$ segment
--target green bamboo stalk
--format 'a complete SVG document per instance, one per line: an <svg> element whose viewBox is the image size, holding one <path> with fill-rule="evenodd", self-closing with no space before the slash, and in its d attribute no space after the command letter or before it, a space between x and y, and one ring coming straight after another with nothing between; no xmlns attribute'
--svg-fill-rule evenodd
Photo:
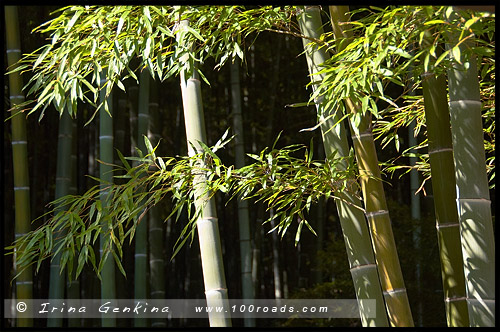
<svg viewBox="0 0 500 332"><path fill-rule="evenodd" d="M13 165L14 187L15 211L15 234L16 238L22 236L31 230L30 201L30 196L27 143L26 118L16 110L12 119L12 141ZM8 65L12 66L20 61L21 49L17 6L5 6L5 27ZM33 295L33 281L32 268L28 267L17 277L15 282L16 288L16 300L32 299ZM9 94L11 106L13 107L24 102L25 98L22 91L23 82L19 72L8 74L9 80ZM18 327L26 327L33 326L33 320L22 313L18 313L17 319L16 323ZM16 258L14 255L14 263Z"/></svg>
<svg viewBox="0 0 500 332"><path fill-rule="evenodd" d="M316 205L315 213L315 217L317 221L317 227L316 232L318 236L316 243L315 249L316 253L315 261L316 267L314 271L314 283L319 284L323 282L323 273L321 268L320 268L323 263L318 254L322 249L323 251L325 232L325 212L326 206L324 197L321 197ZM317 147L318 158L321 160L325 160L324 148L322 144L318 144Z"/></svg>
<svg viewBox="0 0 500 332"><path fill-rule="evenodd" d="M207 306L223 306L228 307L228 298L217 217L214 198L209 199L206 193L206 174L201 172L194 175L193 185L195 186L195 205L196 211L202 211L196 223L198 232ZM184 69L180 74L180 82L182 95L186 133L188 144L188 155L192 156L203 151L198 142L207 143L200 83L194 63L189 68L189 77ZM229 312L221 315L212 312L209 316L210 326L232 326ZM186 19L179 22L179 31L177 31L178 43L183 47L185 42L182 36L189 24ZM199 161L199 166L203 169L203 161ZM187 61L186 57L182 60Z"/></svg>
<svg viewBox="0 0 500 332"><path fill-rule="evenodd" d="M370 228L370 232L387 309L391 326L413 326L414 324L397 252L384 190L373 136L371 126L371 113L359 114L361 109L359 102L348 99L345 104L347 110L351 113L350 122L351 135L359 170L366 214ZM348 6L330 6L331 21L334 33L338 42L339 51L346 47L347 43L340 43L346 38L348 43L353 37L339 23L349 21L348 12ZM360 118L359 124L355 120L356 116Z"/></svg>
<svg viewBox="0 0 500 332"><path fill-rule="evenodd" d="M112 103L112 94L106 97L105 88L100 93L100 102L108 101L108 106L109 114L102 108L99 113L99 158L102 163L99 163L99 178L109 183L113 183L113 178L112 169L114 148L113 147L113 125L112 116L113 112ZM115 264L111 253L107 253L103 252L103 247L105 239L101 234L100 239L100 249L101 259L106 255L107 259L103 266L101 274L101 299L116 299L115 278ZM100 198L101 204L103 208L108 205L107 198L108 200L109 189L104 189L109 186L103 183ZM102 327L111 327L116 326L116 318L101 318ZM100 86L104 85L106 76L103 71L101 78ZM108 225L103 223L102 227L104 232L108 231Z"/></svg>
<svg viewBox="0 0 500 332"><path fill-rule="evenodd" d="M77 177L78 173L77 166L77 145L78 147L77 140L77 123L76 119L72 121L72 134L71 163L71 183L69 189L69 195L76 195L78 191L77 186ZM67 289L66 293L68 299L76 300L80 299L80 281L77 277L75 279L67 281ZM82 324L79 314L76 314L74 319L68 319L68 327L80 327ZM78 263L75 259L73 265L73 271L76 271Z"/></svg>
<svg viewBox="0 0 500 332"><path fill-rule="evenodd" d="M413 230L412 239L415 252L421 252L422 248L422 228L421 211L420 194L418 192L420 185L418 170L414 169L410 173L410 195L411 215L413 222L417 224ZM419 294L422 292L422 258L420 254L415 257L416 262L415 267L415 271L416 289ZM414 136L415 122L412 122L408 127L408 143L410 147L416 146L418 142L416 137ZM423 318L422 314L423 308L423 301L419 301L416 312L418 326L423 326ZM414 167L417 161L417 157L410 157L409 162L410 166Z"/></svg>
<svg viewBox="0 0 500 332"><path fill-rule="evenodd" d="M448 326L468 326L469 324L464 276L459 224L456 202L455 184L452 141L446 87L446 80L443 74L438 76L431 73L425 73L422 78L422 83L427 130L429 154L436 219L440 257L445 306ZM424 38L424 42L431 38L430 33Z"/></svg>
<svg viewBox="0 0 500 332"><path fill-rule="evenodd" d="M364 213L362 212L360 200L354 195L347 192L337 194L336 203L347 252L350 266L350 270L359 304L360 315L363 326L389 326L385 310L383 297L369 233ZM335 114L333 110L326 109L323 100L318 100L316 105L318 113L318 121L320 121L324 147L327 158L334 158L341 160L338 167L347 169L347 161L343 158L349 155L346 130L342 123L334 129L330 130L339 120L338 114L328 118L331 113ZM313 6L304 8L304 12L299 17L299 24L302 32L306 37L317 38L323 33L319 7ZM320 65L328 59L324 49L313 48L307 39L303 39L304 46L310 74L320 72ZM363 299L376 299L376 318L370 318L370 312L361 304ZM320 74L310 78L315 81L321 81L324 77ZM313 89L317 88L313 84Z"/></svg>
<svg viewBox="0 0 500 332"><path fill-rule="evenodd" d="M480 95L476 55L471 54L467 62L462 57L462 63L456 65L448 71L449 103L454 159L458 213L460 225L463 262L466 285L466 292L470 326L495 326L495 242L491 211L491 206L483 140L483 126L481 114L482 107ZM459 45L460 54L465 54L467 48L475 46L468 40ZM453 43L458 42L458 38L454 38Z"/></svg>
<svg viewBox="0 0 500 332"><path fill-rule="evenodd" d="M71 166L72 136L72 119L68 112L64 111L60 117L58 142L57 155L56 182L55 200L69 194L71 185L71 177L72 173ZM50 268L49 299L65 299L65 274L60 272L61 251L51 259ZM62 318L52 318L48 317L47 324L48 327L62 327ZM56 207L56 213L64 211L65 206ZM61 234L57 236L62 236L64 230L56 230Z"/></svg>
<svg viewBox="0 0 500 332"><path fill-rule="evenodd" d="M279 247L280 243L277 232L273 231L271 234L272 254L272 269L273 273L274 289L275 299L279 299L283 298L282 291L282 282L280 264L279 265L280 259L280 254ZM274 209L271 208L269 217L270 219L270 228L273 229L276 227L276 219L274 219Z"/></svg>
<svg viewBox="0 0 500 332"><path fill-rule="evenodd" d="M128 153L125 150L126 144L126 140L129 136L126 133L126 121L129 121L128 112L128 106L127 93L121 90L117 90L117 111L114 116L114 144L115 148L125 155ZM116 153L115 158L115 163L119 164L121 163L120 159Z"/></svg>
<svg viewBox="0 0 500 332"><path fill-rule="evenodd" d="M148 216L149 218L149 228L148 232L149 240L149 257L150 279L150 299L165 299L166 293L164 266L165 266L164 251L165 246L164 227L160 214L160 206L155 206L150 209ZM162 127L159 118L158 89L157 81L151 79L150 86L150 100L149 104L150 124L150 132L149 134L151 143L155 146L159 143L161 135L159 133ZM151 320L151 327L166 327L166 318L156 318Z"/></svg>
<svg viewBox="0 0 500 332"><path fill-rule="evenodd" d="M238 200L237 204L238 208L239 233L240 255L240 263L242 287L242 295L243 299L255 299L252 277L252 254L250 230L250 224L248 206L248 200ZM235 158L235 168L240 168L245 166L244 138L243 127L243 120L241 102L241 94L239 70L239 61L236 59L230 66L231 96L234 132L235 136L234 140ZM244 320L244 327L255 327L255 319L247 316Z"/></svg>
<svg viewBox="0 0 500 332"><path fill-rule="evenodd" d="M134 298L137 300L147 300L147 232L148 228L147 221L148 216L146 213L139 222L135 233L134 278ZM137 141L138 149L146 155L147 151L143 136L147 136L149 129L149 113L150 73L144 68L140 75L138 113L137 130ZM147 326L147 319L139 318L141 319L134 319L134 327L140 327Z"/></svg>
<svg viewBox="0 0 500 332"><path fill-rule="evenodd" d="M128 88L129 94L128 92L129 97L130 107L129 111L130 111L129 119L130 127L130 141L131 155L134 155L136 153L137 141L137 135L138 111L137 107L138 103L139 85L134 83Z"/></svg>

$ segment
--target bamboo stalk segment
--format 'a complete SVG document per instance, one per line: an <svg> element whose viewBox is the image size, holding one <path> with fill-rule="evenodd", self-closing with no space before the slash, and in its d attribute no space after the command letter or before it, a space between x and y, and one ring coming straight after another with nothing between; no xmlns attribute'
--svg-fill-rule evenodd
<svg viewBox="0 0 500 332"><path fill-rule="evenodd" d="M56 177L56 183L55 198L57 199L70 194L72 172L71 165L72 141L72 133L73 129L71 117L68 112L63 112L60 117L57 154ZM50 268L49 299L65 299L65 280L64 273L60 273L60 263L62 251L52 258ZM52 327L62 327L63 322L61 318L52 318L48 317L47 326ZM61 206L56 208L56 212L64 211L65 207ZM65 232L60 229L55 231L61 233L55 237L63 236Z"/></svg>
<svg viewBox="0 0 500 332"><path fill-rule="evenodd" d="M29 232L31 228L30 195L28 163L26 117L17 110L12 120L12 142L13 176L15 210L14 219L15 224L14 231L16 237L21 236ZM21 42L19 30L18 13L17 6L5 6L5 27L7 54L7 62L9 66L13 66L19 61L21 53ZM33 298L33 281L32 268L28 267L16 278L16 297L18 300L29 299ZM15 106L24 102L24 96L22 92L23 82L19 72L8 74L10 102L11 106ZM18 314L16 323L17 327L29 327L33 326L33 319L25 316L22 312ZM16 260L16 255L14 255L14 261Z"/></svg>
<svg viewBox="0 0 500 332"><path fill-rule="evenodd" d="M252 278L252 252L250 230L250 224L248 206L248 200L238 200L238 221L240 252L240 263L242 286L242 295L243 299L251 299L255 298L254 289ZM244 135L243 128L243 117L241 103L241 94L239 70L239 61L237 60L230 65L231 99L234 132L235 134L234 142L235 164L236 168L245 167ZM245 327L255 327L255 320L249 317L244 319L244 323Z"/></svg>
<svg viewBox="0 0 500 332"><path fill-rule="evenodd" d="M360 315L363 326L388 326L387 316L385 312L384 301L368 229L365 216L362 210L360 200L352 194L345 192L338 194L336 203L345 243L355 289L359 305ZM327 158L343 158L349 155L346 130L342 122L337 128L330 130L341 119L338 114L332 117L327 117L335 110L327 110L319 99L317 103L318 121L323 124L320 126L324 143L324 147ZM305 7L299 18L299 23L302 33L308 37L317 38L322 34L322 25L319 7ZM303 38L303 42L310 74L318 73L320 69L319 65L327 61L327 55L323 49L314 48ZM361 304L361 299L376 299L376 318L369 318L368 312ZM339 169L347 169L347 163L344 159L339 165ZM321 75L315 75L314 79L322 79Z"/></svg>
<svg viewBox="0 0 500 332"><path fill-rule="evenodd" d="M199 172L194 176L193 184L195 188L195 205L196 211L202 211L196 223L200 247L201 259L207 305L222 306L228 307L228 295L225 277L217 215L214 200L208 198L206 191L206 173ZM191 75L187 76L185 71L181 71L180 80L183 104L185 125L189 157L194 155L202 150L198 142L207 143L200 83L193 64L190 69ZM224 326L231 326L230 312L220 314L213 312L209 314L210 327ZM178 41L181 45L186 42L180 37L182 32L190 23L186 20L181 20L179 24ZM200 160L197 165L202 169L204 162Z"/></svg>
<svg viewBox="0 0 500 332"><path fill-rule="evenodd" d="M112 94L106 97L105 93L105 89L102 89L100 95L101 102L107 99L109 107L109 114L102 108L99 113L99 158L104 163L99 163L99 178L104 181L111 183L113 180L112 168L114 148L113 147L113 125L112 116L113 112L112 103ZM100 235L100 254L102 259L104 255L108 255L106 261L103 266L101 274L101 299L116 299L115 278L115 265L113 257L108 253L103 252L104 236ZM108 203L107 201L110 190L106 190L107 184L102 184L103 189L100 194L100 198L103 209ZM103 327L112 327L116 326L116 318L102 318L101 321ZM102 226L105 233L109 228L105 220Z"/></svg>
<svg viewBox="0 0 500 332"><path fill-rule="evenodd" d="M351 119L350 126L354 149L360 174L360 180L364 198L365 210L367 217L376 260L390 322L391 326L414 326L413 320L398 256L385 196L374 140L371 131L371 114L361 114L361 122L357 124ZM339 24L343 22L348 22L348 6L330 6L330 13L333 30L337 40L337 48L341 50L346 47L352 37L348 31ZM356 101L346 99L346 108L352 115L360 112L361 108Z"/></svg>
<svg viewBox="0 0 500 332"><path fill-rule="evenodd" d="M137 226L135 236L134 276L134 298L137 300L143 300L147 299L147 263L148 219L148 214L145 214ZM143 136L148 136L149 126L149 105L150 83L150 76L147 70L143 69L140 75L139 93L138 100L137 140L137 148L142 151L143 155L147 155L147 151ZM143 327L147 326L147 319L134 319L134 327Z"/></svg>
<svg viewBox="0 0 500 332"><path fill-rule="evenodd" d="M470 54L468 61L462 60L462 64L458 64L448 71L449 105L452 140L453 144L458 216L460 224L461 240L470 326L495 326L495 242L488 182L483 138L482 108L479 85L477 63L475 55ZM463 54L467 53L467 48L473 46L468 40L458 46Z"/></svg>
<svg viewBox="0 0 500 332"><path fill-rule="evenodd" d="M429 153L436 220L436 225L438 236L445 306L448 326L469 326L467 308L462 256L459 223L456 204L455 182L452 145L445 76L436 76L430 73L425 73L422 83L427 129Z"/></svg>

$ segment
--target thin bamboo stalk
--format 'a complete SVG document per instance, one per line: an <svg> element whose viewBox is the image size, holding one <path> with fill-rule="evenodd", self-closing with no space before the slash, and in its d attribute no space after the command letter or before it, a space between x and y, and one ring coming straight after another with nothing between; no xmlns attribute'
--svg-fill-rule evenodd
<svg viewBox="0 0 500 332"><path fill-rule="evenodd" d="M76 195L78 191L77 186L77 176L78 172L77 167L78 163L77 154L77 136L78 128L76 119L72 121L72 137L71 160L71 183L69 189L69 195ZM80 278L75 278L75 279L67 281L67 298L70 299L76 300L80 299ZM82 326L82 322L79 314L75 314L75 318L68 319L68 327L78 327ZM76 260L73 263L73 271L76 271L78 263ZM78 304L75 306L78 307Z"/></svg>
<svg viewBox="0 0 500 332"><path fill-rule="evenodd" d="M275 299L279 299L283 298L282 291L282 282L280 264L280 260L279 241L277 232L273 231L271 234L272 254L272 269L273 273L274 289ZM270 208L270 214L269 218L271 219L270 224L270 228L273 229L276 227L276 220L272 217L274 217L274 209Z"/></svg>
<svg viewBox="0 0 500 332"><path fill-rule="evenodd" d="M30 194L28 162L26 119L22 114L16 114L21 111L15 111L15 115L12 119L12 142L14 189L15 213L15 223L14 230L16 238L22 236L31 230ZM19 61L21 53L21 45L20 38L17 6L5 6L5 27L8 65L12 66ZM16 279L15 283L17 300L30 299L33 297L33 281L32 268L28 267ZM21 104L25 98L22 92L23 82L19 72L8 74L10 100L11 106ZM18 313L16 324L19 327L26 327L33 326L33 320L22 313Z"/></svg>
<svg viewBox="0 0 500 332"><path fill-rule="evenodd" d="M422 231L421 208L420 195L419 190L420 186L419 173L415 168L410 171L410 206L412 221L415 225L412 232L412 237L413 247L416 252L421 252L422 248ZM416 255L415 260L415 270L416 290L419 295L422 291L422 255ZM408 147L415 147L418 143L418 139L415 133L415 120L408 125ZM415 315L417 318L416 320L417 326L423 326L423 301L418 301ZM413 78L413 66L410 64L408 76L410 79L407 85L409 91L409 95L415 95L415 91L412 87L414 83ZM409 165L414 168L418 159L417 157L409 157Z"/></svg>
<svg viewBox="0 0 500 332"><path fill-rule="evenodd" d="M127 95L125 91L118 90L115 96L117 99L117 111L114 116L114 144L115 148L125 155L128 153L125 150L126 145L126 140L129 136L126 133L126 121L129 121L128 112L128 104ZM120 159L116 153L115 160L116 165L121 163Z"/></svg>
<svg viewBox="0 0 500 332"><path fill-rule="evenodd" d="M336 203L347 252L350 268L359 305L360 315L363 326L389 326L384 306L384 300L378 274L366 220L361 208L361 202L354 194L343 192L337 195ZM326 109L322 100L318 100L316 104L318 115L318 120L322 123L321 128L326 157L339 159L339 168L347 169L347 162L343 158L348 156L349 152L345 128L341 122L336 129L329 130L339 121L340 116L327 117L335 111ZM302 33L307 37L318 38L322 33L322 25L319 7L314 6L304 7L304 12L299 17L299 23ZM312 48L307 40L303 39L310 75L319 72L319 65L328 60L324 49ZM362 305L362 299L375 299L376 310L377 314L375 318L371 318L366 306ZM314 80L322 80L321 75L314 75ZM313 84L313 89L317 88Z"/></svg>
<svg viewBox="0 0 500 332"><path fill-rule="evenodd" d="M147 299L147 244L148 216L146 213L139 222L135 233L134 278L134 298L137 300L143 300ZM140 75L139 94L137 130L137 141L138 149L146 156L147 151L143 136L147 136L149 129L149 111L150 75L145 68ZM143 327L147 326L148 319L141 318L139 319L134 319L134 327Z"/></svg>
<svg viewBox="0 0 500 332"><path fill-rule="evenodd" d="M71 185L71 161L72 139L72 119L68 112L64 111L60 117L58 142L57 155L56 181L55 200L69 194ZM65 299L65 274L60 272L61 251L51 259L50 268L49 299ZM62 327L62 318L52 318L48 317L47 324L48 327ZM56 213L64 211L65 206L57 206ZM63 235L64 230L59 229L55 232L59 232L58 237Z"/></svg>
<svg viewBox="0 0 500 332"><path fill-rule="evenodd" d="M193 185L195 186L195 205L196 211L200 211L200 215L196 223L198 234L207 305L212 306L223 306L228 307L228 295L225 277L218 223L214 199L209 199L206 192L206 173L200 172L194 175ZM190 68L190 76L187 76L185 71L180 72L180 82L182 95L186 133L188 144L188 155L192 156L203 151L198 142L207 143L200 83L194 64ZM231 326L230 312L219 314L212 312L209 316L210 326ZM186 20L180 20L178 35L182 36L183 31L190 23ZM186 42L180 36L177 41L182 45ZM203 161L199 161L199 166L203 169Z"/></svg>
<svg viewBox="0 0 500 332"><path fill-rule="evenodd" d="M138 113L137 104L138 106L139 86L134 83L128 89L129 93L130 109L129 108L130 113L129 117L130 137L130 141L131 155L134 155L136 152L136 148L138 143L137 138Z"/></svg>
<svg viewBox="0 0 500 332"><path fill-rule="evenodd" d="M153 206L148 213L149 219L148 230L150 282L150 299L165 299L166 293L165 277L164 268L165 264L164 253L165 243L164 226L160 214L160 206ZM150 80L150 100L149 104L150 124L150 131L148 135L153 146L156 146L160 140L161 135L159 133L162 127L159 115L158 92L158 85L156 80ZM166 327L166 318L156 318L151 320L151 327Z"/></svg>
<svg viewBox="0 0 500 332"><path fill-rule="evenodd" d="M317 221L317 227L316 232L318 236L315 247L316 255L315 259L316 265L314 272L314 283L318 284L323 282L323 273L321 268L320 268L323 263L318 254L321 250L323 250L325 234L325 211L326 207L325 200L322 196L316 205L316 213L315 217ZM318 157L321 161L325 159L324 148L321 143L317 145L318 151Z"/></svg>
<svg viewBox="0 0 500 332"><path fill-rule="evenodd" d="M414 250L417 252L421 252L422 248L422 229L421 210L420 195L418 192L420 185L418 170L412 170L410 173L410 195L411 215L412 219L415 224L415 228L413 230L412 238ZM420 294L422 290L422 257L418 254L415 258L415 269L416 291ZM418 142L414 134L415 123L413 121L408 127L408 134L409 138L408 141L409 146L416 146ZM416 312L417 322L417 326L423 326L423 301L419 301ZM416 157L410 157L409 162L412 167L416 165L417 159Z"/></svg>
<svg viewBox="0 0 500 332"><path fill-rule="evenodd" d="M112 167L114 150L113 149L113 122L111 117L113 113L112 100L112 95L106 97L104 88L100 94L100 101L108 100L109 114L102 108L99 113L99 159L104 163L99 163L99 178L109 183L113 183ZM116 299L115 278L115 265L113 257L109 254L106 261L103 266L101 274L101 299ZM107 201L109 193L108 185L103 184L100 196L101 204L103 208L109 203ZM111 327L116 326L116 318L101 318L102 327ZM104 238L101 234L100 239L100 250L101 260L107 253L103 253ZM105 74L103 71L100 84L104 86L105 80ZM108 232L108 225L104 222L102 226L104 232Z"/></svg>
<svg viewBox="0 0 500 332"><path fill-rule="evenodd" d="M459 224L456 203L455 183L453 159L453 152L446 87L446 80L443 74L438 76L431 73L425 73L422 78L422 84L428 140L429 158L431 169L432 182L438 239L440 254L445 307L448 326L465 326L469 325L468 313L466 299L465 281L464 277ZM431 38L430 33L423 39Z"/></svg>
<svg viewBox="0 0 500 332"><path fill-rule="evenodd" d="M243 299L255 299L252 277L252 254L250 230L250 224L248 206L248 200L238 200L237 204L238 208L240 256L240 263L242 286L242 295ZM243 119L241 103L241 94L239 70L239 61L235 60L230 66L231 96L234 132L235 136L234 142L235 160L235 168L240 168L245 166L244 138L243 125ZM244 327L255 327L255 319L247 316L244 320Z"/></svg>
<svg viewBox="0 0 500 332"><path fill-rule="evenodd" d="M492 221L491 206L483 140L483 126L481 114L481 103L476 56L471 54L468 61L462 60L462 64L458 64L448 71L449 103L454 159L458 213L459 218L467 300L470 326L495 326L495 246L494 231ZM462 54L467 53L467 48L473 46L468 40L458 46Z"/></svg>

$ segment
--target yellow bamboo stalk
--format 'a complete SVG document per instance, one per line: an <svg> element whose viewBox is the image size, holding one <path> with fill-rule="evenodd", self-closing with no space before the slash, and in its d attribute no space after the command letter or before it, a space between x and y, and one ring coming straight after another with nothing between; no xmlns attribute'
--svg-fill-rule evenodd
<svg viewBox="0 0 500 332"><path fill-rule="evenodd" d="M361 108L358 101L346 99L346 107L352 115L350 125L354 148L360 174L360 179L365 205L365 211L369 225L378 269L390 322L392 326L402 327L414 325L407 294L397 252L384 190L373 136L371 128L371 113L360 114ZM348 6L330 6L331 21L334 33L338 42L339 51L345 47L347 43L341 45L340 41L345 39L349 41L352 37L340 22L348 22ZM360 117L359 123L355 124L354 117Z"/></svg>
<svg viewBox="0 0 500 332"><path fill-rule="evenodd" d="M30 194L28 164L26 117L18 110L16 110L12 119L12 140L13 162L14 188L15 210L15 234L16 238L22 236L31 230L30 201ZM18 18L18 11L17 6L5 6L5 25L8 65L12 66L20 60L21 48ZM16 288L16 296L17 300L32 299L33 295L33 281L32 268L28 267L17 277L15 282ZM8 74L11 107L20 104L26 99L22 92L23 83L19 72ZM26 327L33 326L33 320L22 313L18 313L17 324L18 327Z"/></svg>

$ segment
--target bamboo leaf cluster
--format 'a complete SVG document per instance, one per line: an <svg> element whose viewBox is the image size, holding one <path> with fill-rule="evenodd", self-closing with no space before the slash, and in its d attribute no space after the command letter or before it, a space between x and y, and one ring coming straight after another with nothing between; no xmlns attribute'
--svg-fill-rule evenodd
<svg viewBox="0 0 500 332"><path fill-rule="evenodd" d="M187 6L183 7L159 6L68 6L56 11L59 16L35 29L34 31L49 35L47 44L22 58L19 64L13 71L32 71L33 75L25 87L28 96L35 95L35 100L25 102L22 106L34 103L28 114L40 110L40 120L51 103L61 114L65 108L74 116L76 115L78 102L89 103L96 107L96 112L103 107L106 111L106 103L98 101L99 90L105 89L107 96L115 85L125 91L124 81L129 78L139 81L136 72L138 68L131 68L131 60L137 57L140 61L139 68L147 68L152 76L164 80L183 71L190 75L194 62L201 63L208 57L214 57L218 62L217 67L221 66L229 59L237 57L243 59L244 38L252 32L281 27L288 22L290 10L269 10L269 6L246 10L241 6ZM176 29L181 18L192 22L187 29ZM176 33L183 34L184 45L180 45L176 40ZM106 79L106 83L102 88L100 84L102 74ZM196 69L202 78L208 83L199 69ZM179 11L183 14L179 19L178 15ZM94 114L87 123L93 120Z"/></svg>
<svg viewBox="0 0 500 332"><path fill-rule="evenodd" d="M396 103L406 92L395 98L385 95L386 88L391 83L401 86L407 86L407 81L411 79L418 83L418 78L422 72L429 71L431 66L436 73L443 73L453 64L466 60L471 52L486 56L495 54L491 44L477 37L472 32L471 27L474 23L474 33L479 36L487 35L491 37L493 25L487 22L490 17L486 14L482 16L474 16L468 12L464 13L473 17L462 16L450 23L445 22L444 18L449 16L453 7L417 7L405 6L382 9L374 7L370 9L362 9L351 12L353 16L369 11L370 15L349 22L351 28L347 30L353 35L353 42L343 46L323 64L323 70L317 73L325 76L311 100L321 95L332 104L333 108L341 108L342 102L349 98L360 102L364 112L369 111L376 117L380 119L379 101L385 101L388 107L398 107ZM436 50L445 40L444 33L459 31L460 38L458 42L442 54L437 55ZM480 46L469 49L469 53L461 55L452 51L466 39L474 39ZM434 26L436 32L430 45L422 45L423 34L430 26ZM333 33L325 33L325 39L330 40L334 38ZM406 75L411 64L413 76ZM339 40L340 45L347 40ZM339 48L332 44L330 48ZM447 56L451 52L453 57Z"/></svg>

